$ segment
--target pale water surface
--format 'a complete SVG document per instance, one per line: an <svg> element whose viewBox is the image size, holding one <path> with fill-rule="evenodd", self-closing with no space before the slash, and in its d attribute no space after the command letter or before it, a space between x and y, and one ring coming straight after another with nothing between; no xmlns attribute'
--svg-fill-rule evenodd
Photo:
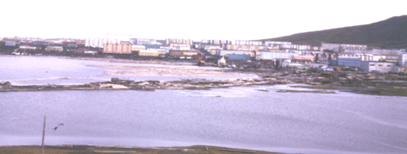
<svg viewBox="0 0 407 154"><path fill-rule="evenodd" d="M314 153L407 153L407 97L381 96L355 94L342 92L334 94L300 93L280 93L275 91L282 89L290 88L290 85L237 87L220 89L204 90L159 90L150 92L125 90L117 91L104 90L100 91L53 91L31 92L8 92L0 93L0 145L41 145L41 138L43 117L47 115L45 145L75 144L143 146L153 147L162 146L210 145L281 152ZM40 75L35 74L42 71L57 72L63 76L86 76L97 75L104 70L100 68L84 67L86 63L98 63L100 62L68 60L73 62L68 65L73 65L72 73L66 70L68 66L50 71L49 67L30 65L27 70L22 66L15 67L19 72L11 71L7 68L9 74L5 74L3 67L8 65L0 65L3 71L0 75L0 79L25 79L24 73L28 74L29 78L48 78L54 76ZM259 88L267 88L268 92L258 91ZM64 123L56 130L52 130L60 123ZM43 61L49 57L39 57ZM92 82L99 79L91 77ZM10 61L18 61L18 58ZM103 76L100 80L107 78ZM59 58L49 58L54 60ZM34 81L28 83L38 83Z"/></svg>

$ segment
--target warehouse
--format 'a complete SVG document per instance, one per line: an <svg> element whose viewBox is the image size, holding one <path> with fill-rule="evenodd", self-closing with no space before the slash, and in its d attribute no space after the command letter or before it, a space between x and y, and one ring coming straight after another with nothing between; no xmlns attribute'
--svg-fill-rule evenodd
<svg viewBox="0 0 407 154"><path fill-rule="evenodd" d="M351 58L353 57L348 57L346 58L338 58L337 61L337 65L340 66L344 66L355 67L360 68L361 63L361 59L357 57Z"/></svg>
<svg viewBox="0 0 407 154"><path fill-rule="evenodd" d="M291 60L292 55L296 55L295 53L285 52L269 52L266 51L262 52L256 52L256 60L272 60L283 59L287 59Z"/></svg>
<svg viewBox="0 0 407 154"><path fill-rule="evenodd" d="M381 62L367 61L363 61L360 63L361 69L365 72L374 72L387 73L392 71L393 67L395 67L395 63L385 62Z"/></svg>

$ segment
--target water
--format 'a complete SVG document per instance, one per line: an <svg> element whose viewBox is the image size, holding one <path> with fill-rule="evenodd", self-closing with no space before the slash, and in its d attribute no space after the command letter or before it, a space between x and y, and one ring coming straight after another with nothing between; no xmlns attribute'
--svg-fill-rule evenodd
<svg viewBox="0 0 407 154"><path fill-rule="evenodd" d="M0 82L8 81L15 85L33 85L56 84L60 85L62 84L66 85L73 84L82 84L92 82L99 82L110 81L111 77L116 77L123 79L140 81L149 80L159 80L163 81L172 80L187 79L202 78L202 76L158 76L111 76L106 74L107 71L116 70L124 70L122 69L117 69L94 67L89 66L92 65L106 65L137 66L160 67L190 68L209 69L219 70L221 68L209 67L187 66L164 65L154 64L115 63L111 62L78 60L54 57L16 56L8 56L0 55ZM214 79L222 79L258 77L254 75L242 75L238 77L234 76L204 76L205 78Z"/></svg>
<svg viewBox="0 0 407 154"><path fill-rule="evenodd" d="M280 93L276 90L290 88L290 85L239 87L207 90L158 90L153 92L120 90L121 91L58 91L36 92L14 92L0 93L0 145L41 145L41 140L43 116L47 115L47 121L45 137L45 144L50 145L74 144L114 145L160 147L165 146L211 145L259 150L298 153L407 153L407 97L365 95L340 92L336 94L301 93ZM92 68L77 66L82 68L78 72L87 75L94 73L98 75L99 68ZM269 92L257 91L261 88L267 88ZM60 123L65 124L53 130ZM33 70L20 69L29 72Z"/></svg>

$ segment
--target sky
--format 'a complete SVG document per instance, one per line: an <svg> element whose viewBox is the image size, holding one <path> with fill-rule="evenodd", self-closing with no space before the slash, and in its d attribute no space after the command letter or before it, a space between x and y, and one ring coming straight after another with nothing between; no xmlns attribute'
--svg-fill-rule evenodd
<svg viewBox="0 0 407 154"><path fill-rule="evenodd" d="M44 0L8 0L1 2L1 8L0 37L14 37L69 38L103 37L107 35L128 36L135 38L153 38L158 39L173 38L192 39L196 40L207 39L248 40L279 37L298 33L374 23L394 16L407 15L406 3L401 0L388 0L384 1L372 0L368 1L360 0L266 0L133 0L74 0L66 1Z"/></svg>

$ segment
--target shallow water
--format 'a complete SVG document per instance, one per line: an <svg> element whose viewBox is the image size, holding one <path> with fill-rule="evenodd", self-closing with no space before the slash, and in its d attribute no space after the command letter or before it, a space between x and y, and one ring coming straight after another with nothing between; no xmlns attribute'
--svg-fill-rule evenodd
<svg viewBox="0 0 407 154"><path fill-rule="evenodd" d="M80 91L5 92L0 93L0 145L41 145L41 140L43 116L47 116L45 144L50 145L73 144L117 145L136 146L166 146L209 145L282 152L305 153L407 153L407 97L363 95L336 91L338 94L296 93L285 93L275 92L281 89L291 89L290 85L275 85L225 88L208 90L158 90L153 92L124 90ZM17 72L7 68L9 74L5 74L2 68L0 78L5 79L16 78L25 79L24 72L28 74L28 78L45 79L59 75L64 76L77 77L97 75L103 72L102 68L85 67L88 63L99 63L101 62L69 60L64 59L64 64L60 64L54 70L50 70L48 62L39 66L16 66ZM61 59L52 57L39 57L40 61L50 60L58 63ZM79 74L70 72L67 66L72 66L74 72L79 70ZM43 71L48 71L52 75L45 74L36 74ZM36 81L23 82L24 83L41 83ZM60 123L65 124L53 130ZM91 77L91 82L99 78ZM268 90L266 93L257 89ZM14 67L7 64L1 66ZM44 80L45 84L50 81ZM17 83L21 81L11 81Z"/></svg>
<svg viewBox="0 0 407 154"><path fill-rule="evenodd" d="M0 82L8 81L15 85L32 85L55 84L59 85L64 84L64 85L75 84L82 84L92 82L99 82L110 81L111 77L116 77L123 79L140 81L149 80L158 80L163 81L185 79L203 78L214 79L226 79L256 77L258 76L253 75L229 76L190 76L192 75L184 76L114 76L106 75L105 71L114 70L126 70L124 69L117 69L93 67L88 65L110 65L133 66L164 67L210 69L218 70L221 68L211 67L185 66L150 64L119 63L98 61L78 60L58 57L34 56L8 56L0 55Z"/></svg>

